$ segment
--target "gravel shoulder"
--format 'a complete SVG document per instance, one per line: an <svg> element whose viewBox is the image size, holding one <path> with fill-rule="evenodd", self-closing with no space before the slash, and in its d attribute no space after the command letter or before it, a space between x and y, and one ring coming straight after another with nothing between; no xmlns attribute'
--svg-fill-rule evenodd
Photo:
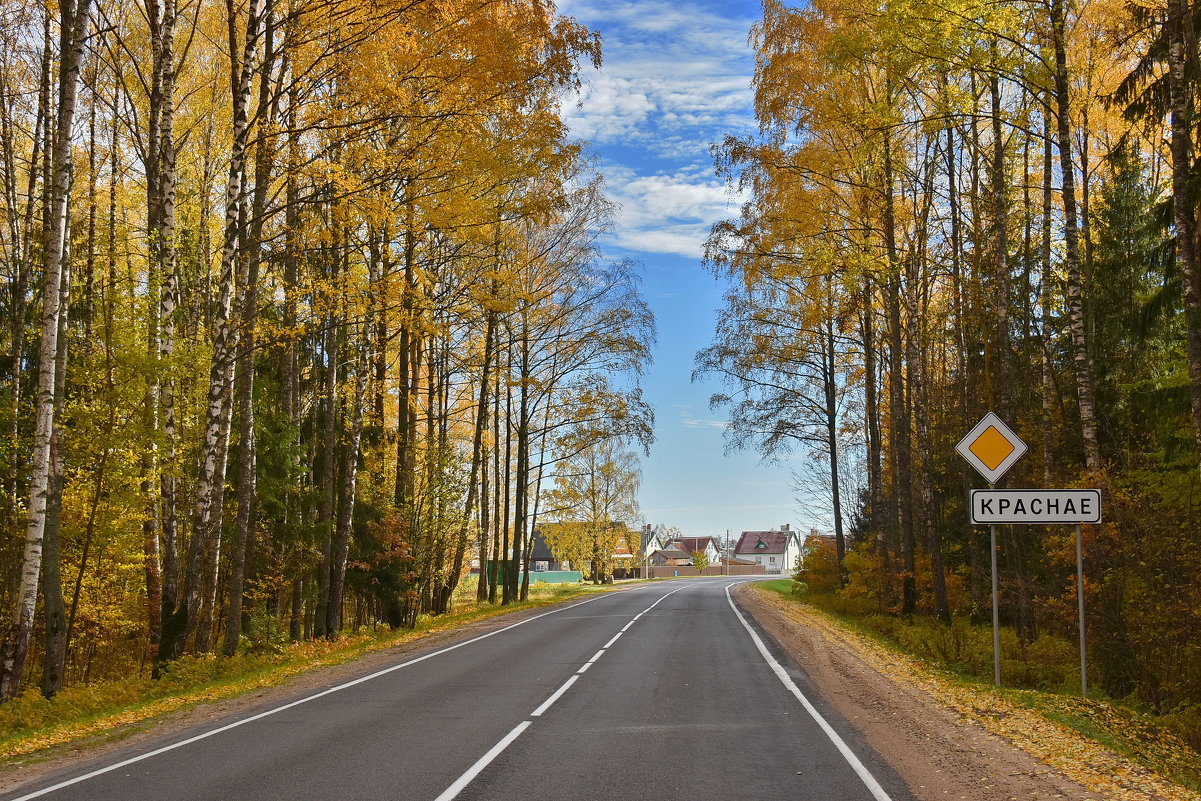
<svg viewBox="0 0 1201 801"><path fill-rule="evenodd" d="M1197 801L1201 796L1166 781L1063 726L990 693L953 684L911 659L839 625L830 617L751 584L733 590L738 603L794 658L817 686L827 702L837 709L900 774L918 800L1008 801L1012 799L1106 799L1122 801Z"/></svg>

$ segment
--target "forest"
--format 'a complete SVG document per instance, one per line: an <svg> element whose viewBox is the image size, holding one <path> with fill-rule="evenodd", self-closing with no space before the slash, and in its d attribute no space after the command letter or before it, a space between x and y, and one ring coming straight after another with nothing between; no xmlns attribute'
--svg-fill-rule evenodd
<svg viewBox="0 0 1201 801"><path fill-rule="evenodd" d="M1008 0L994 4L967 0L815 0L807 5L768 0L754 30L756 135L730 138L713 148L719 170L746 198L737 217L714 226L707 249L710 268L732 282L713 342L698 357L698 373L726 382L712 402L730 413L730 442L766 455L805 454L797 482L834 534L828 549L815 549L798 574L808 596L850 614L933 621L930 651L946 661L965 659L963 621L988 625L991 609L988 530L968 525L967 494L986 485L953 448L988 410L1009 424L1030 447L999 487L1100 488L1105 523L1084 528L1084 576L1091 679L1099 693L1178 720L1194 743L1201 743L1201 291L1198 6L1181 0ZM1079 692L1079 668L1046 680L1036 664L1054 657L1070 666L1077 637L1073 527L1000 526L1000 612L1006 630L1005 683Z"/></svg>
<svg viewBox="0 0 1201 801"><path fill-rule="evenodd" d="M0 607L7 618L0 650L0 700L35 689L49 697L68 685L154 674L184 655L234 654L259 638L312 640L367 626L405 627L450 609L474 559L499 565L465 590L482 601L505 605L527 595L529 540L540 516L570 517L585 495L590 469L607 469L649 442L653 417L637 385L654 339L654 320L641 294L638 264L602 261L595 246L613 215L600 177L564 126L560 105L601 56L599 37L542 0L8 0L0 6L0 130L4 195L0 241L2 383L0 451Z"/></svg>

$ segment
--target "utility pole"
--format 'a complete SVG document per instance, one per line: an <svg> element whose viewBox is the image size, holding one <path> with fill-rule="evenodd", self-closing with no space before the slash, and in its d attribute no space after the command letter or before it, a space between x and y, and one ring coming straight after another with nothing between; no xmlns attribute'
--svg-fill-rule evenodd
<svg viewBox="0 0 1201 801"><path fill-rule="evenodd" d="M730 562L731 556L731 545L729 528L727 528L725 533L726 569L726 576L732 576L732 570Z"/></svg>

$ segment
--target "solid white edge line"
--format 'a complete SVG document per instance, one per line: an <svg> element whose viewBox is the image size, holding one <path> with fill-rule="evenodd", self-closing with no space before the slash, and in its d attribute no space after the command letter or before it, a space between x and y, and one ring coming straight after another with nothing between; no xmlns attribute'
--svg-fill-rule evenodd
<svg viewBox="0 0 1201 801"><path fill-rule="evenodd" d="M488 633L392 666L296 700L189 738L58 783L16 798L11 801L28 801L162 754L177 749L334 693L374 679L395 671L497 635L538 619L583 605L612 595L607 594L596 596L574 604L545 612Z"/></svg>
<svg viewBox="0 0 1201 801"><path fill-rule="evenodd" d="M730 607L750 635L761 655L784 685L799 701L840 752L877 801L893 801L855 754L806 697L781 665L770 653L763 641L749 624L733 602L728 585L724 590Z"/></svg>
<svg viewBox="0 0 1201 801"><path fill-rule="evenodd" d="M515 628L550 615L569 610L614 595L608 593L545 612L488 633L392 666L300 699L151 751L130 758L15 798L10 801L29 801L137 763L273 715L421 662L511 630ZM488 753L494 758L531 723L527 721L521 724ZM667 597L685 588L680 587L665 594L640 614L644 614ZM449 789L435 801L447 801L462 791L461 786L453 795L447 795ZM465 774L468 778L463 787L480 771L474 767ZM481 771L486 764L483 757L477 765ZM619 633L609 644L617 640ZM606 649L602 649L594 660Z"/></svg>
<svg viewBox="0 0 1201 801"><path fill-rule="evenodd" d="M539 717L547 710L579 679L578 671L577 674L573 675L549 697L535 710L531 713L531 717Z"/></svg>
<svg viewBox="0 0 1201 801"><path fill-rule="evenodd" d="M527 720L517 725L513 730L500 741L436 798L435 801L450 801L458 796L476 777L531 725L531 721Z"/></svg>

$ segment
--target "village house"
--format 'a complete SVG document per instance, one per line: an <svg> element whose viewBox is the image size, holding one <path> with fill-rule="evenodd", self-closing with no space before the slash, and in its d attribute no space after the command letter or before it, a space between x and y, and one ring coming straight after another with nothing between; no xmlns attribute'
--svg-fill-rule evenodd
<svg viewBox="0 0 1201 801"><path fill-rule="evenodd" d="M767 574L790 573L795 569L802 550L798 533L791 530L790 524L784 524L777 530L742 532L735 549L735 556L763 566Z"/></svg>
<svg viewBox="0 0 1201 801"><path fill-rule="evenodd" d="M654 566L693 566L697 552L704 554L707 565L715 566L721 563L722 555L718 542L715 537L678 537L664 541L652 535L648 541L648 552L650 564Z"/></svg>

